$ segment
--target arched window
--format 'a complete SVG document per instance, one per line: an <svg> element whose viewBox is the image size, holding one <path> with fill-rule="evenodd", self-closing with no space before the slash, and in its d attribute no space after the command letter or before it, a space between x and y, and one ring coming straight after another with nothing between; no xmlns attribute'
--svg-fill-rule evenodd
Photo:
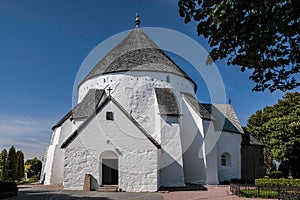
<svg viewBox="0 0 300 200"><path fill-rule="evenodd" d="M221 157L221 164L222 166L226 166L227 164L226 160L227 162L226 158L226 157L227 156L223 155Z"/></svg>
<svg viewBox="0 0 300 200"><path fill-rule="evenodd" d="M221 156L221 166L225 166L230 167L231 163L231 158L230 154L226 152L225 154L224 152Z"/></svg>

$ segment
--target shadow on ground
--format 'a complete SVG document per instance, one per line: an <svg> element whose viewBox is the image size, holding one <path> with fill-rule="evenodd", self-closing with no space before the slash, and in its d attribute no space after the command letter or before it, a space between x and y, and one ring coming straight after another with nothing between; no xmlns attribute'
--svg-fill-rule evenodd
<svg viewBox="0 0 300 200"><path fill-rule="evenodd" d="M202 185L198 184L187 184L186 186L178 187L161 187L160 186L159 191L167 191L171 192L178 191L207 191L207 188Z"/></svg>
<svg viewBox="0 0 300 200"><path fill-rule="evenodd" d="M35 191L31 190L26 191L19 191L19 195L14 197L8 198L10 200L65 200L80 200L78 199L87 200L119 200L124 199L133 200L137 200L141 199L146 200L163 200L163 198L160 194L156 193L133 193L121 192L117 193L111 192L107 193L93 192L71 191L59 191L39 190Z"/></svg>

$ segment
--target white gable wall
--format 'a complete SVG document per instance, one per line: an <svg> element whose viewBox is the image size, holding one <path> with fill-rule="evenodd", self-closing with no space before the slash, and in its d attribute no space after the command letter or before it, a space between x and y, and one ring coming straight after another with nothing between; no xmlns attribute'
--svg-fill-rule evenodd
<svg viewBox="0 0 300 200"><path fill-rule="evenodd" d="M86 127L80 132L78 137L66 148L65 159L65 178L64 183L65 189L82 189L84 180L84 175L88 173L92 174L98 184L101 184L101 174L99 169L100 155L104 152L108 150L114 151L119 157L119 188L125 191L131 192L146 191L157 191L157 158L158 150L128 118L120 111L118 107L111 102L110 102L97 114L96 118L92 119ZM114 121L106 120L106 112L111 110L114 114ZM100 185L95 185L92 187L96 187Z"/></svg>
<svg viewBox="0 0 300 200"><path fill-rule="evenodd" d="M219 180L221 181L233 179L240 179L241 177L241 153L240 149L241 147L240 145L242 141L242 137L241 134L233 133L225 131L222 131L221 135L218 142L218 160L217 158L218 164L218 168ZM222 166L221 163L221 155L224 153L229 153L230 157L230 162L229 166Z"/></svg>

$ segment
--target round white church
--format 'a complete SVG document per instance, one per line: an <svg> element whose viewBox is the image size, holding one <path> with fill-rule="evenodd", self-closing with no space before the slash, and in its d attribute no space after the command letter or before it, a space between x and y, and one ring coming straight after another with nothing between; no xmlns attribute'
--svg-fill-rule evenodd
<svg viewBox="0 0 300 200"><path fill-rule="evenodd" d="M230 104L202 104L195 98L196 86L195 82L172 61L139 27L139 17L136 21L136 28L121 42L114 48L91 70L78 87L78 104L53 126L53 135L44 157L41 181L45 184L63 184L65 189L82 190L86 173L91 175L91 188L95 189L108 185L114 185L121 191L133 192L146 191L157 191L160 187L177 186L184 186L188 184L217 184L222 180L241 179L241 146L243 130L233 109ZM206 144L213 140L217 140L215 145Z"/></svg>

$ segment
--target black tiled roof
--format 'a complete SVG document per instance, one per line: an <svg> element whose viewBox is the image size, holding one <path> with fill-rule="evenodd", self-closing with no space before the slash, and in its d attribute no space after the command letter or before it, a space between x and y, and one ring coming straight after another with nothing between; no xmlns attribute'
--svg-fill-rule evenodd
<svg viewBox="0 0 300 200"><path fill-rule="evenodd" d="M179 116L180 114L179 108L177 103L176 98L171 88L155 88L156 97L159 109L160 114L162 115Z"/></svg>
<svg viewBox="0 0 300 200"><path fill-rule="evenodd" d="M88 117L94 113L97 105L98 105L104 93L104 90L98 89L90 89L86 95L79 104L78 104L71 110L61 119L52 127L53 130L58 127L62 125L67 119L76 118L84 118Z"/></svg>
<svg viewBox="0 0 300 200"><path fill-rule="evenodd" d="M201 118L208 120L211 120L212 118L211 114L203 107L193 95L187 93L183 93L183 95L191 107L199 114Z"/></svg>
<svg viewBox="0 0 300 200"><path fill-rule="evenodd" d="M264 146L264 143L263 143L258 140L253 136L250 134L250 145L253 145Z"/></svg>
<svg viewBox="0 0 300 200"><path fill-rule="evenodd" d="M220 130L238 133L244 133L244 132L234 111L231 105L229 104L206 104L202 103L203 107L210 112L212 116L215 120L214 121L214 125L216 130Z"/></svg>
<svg viewBox="0 0 300 200"><path fill-rule="evenodd" d="M104 93L104 90L98 89L90 89L83 99L82 100L73 110L73 118L84 118L89 117L92 113L96 111L96 107L99 103Z"/></svg>
<svg viewBox="0 0 300 200"><path fill-rule="evenodd" d="M135 28L130 34L107 54L90 72L84 79L81 84L87 80L99 75L104 74L117 72L124 71L151 71L166 72L176 74L185 77L191 81L196 86L192 79L175 64L140 28Z"/></svg>
<svg viewBox="0 0 300 200"><path fill-rule="evenodd" d="M246 132L245 131L245 135L244 133L243 136L242 145L259 146L265 146L264 143L263 143L255 138L255 137L250 134Z"/></svg>

